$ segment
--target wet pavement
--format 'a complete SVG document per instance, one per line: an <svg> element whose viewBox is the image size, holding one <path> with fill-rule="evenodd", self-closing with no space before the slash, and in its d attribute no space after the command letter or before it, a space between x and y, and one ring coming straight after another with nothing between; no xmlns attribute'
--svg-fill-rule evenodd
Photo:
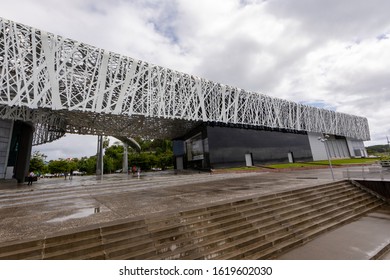
<svg viewBox="0 0 390 280"><path fill-rule="evenodd" d="M381 249L390 244L390 206L386 209L380 210L368 214L355 221L322 235L300 247L292 250L281 256L277 259L286 260L366 260L377 254ZM390 255L389 253L386 258L389 259Z"/></svg>
<svg viewBox="0 0 390 280"><path fill-rule="evenodd" d="M257 196L291 189L307 187L327 183L332 181L328 168L316 169L272 172L266 169L255 172L227 173L193 173L176 175L172 172L165 172L145 173L140 178L122 174L104 175L102 179L94 176L73 177L72 181L62 178L41 179L30 187L26 184L18 185L9 181L0 181L0 243L15 240L24 240L47 236L91 225L98 224L143 216L158 212L182 210L229 200L240 198ZM388 233L390 229L389 217L379 219L375 213L363 218L363 224L369 226L368 231L374 225L378 225L378 243L357 247L369 253L373 251L384 242L390 243ZM341 234L347 239L355 231L364 231L359 223ZM334 168L335 180L341 180L347 168ZM356 259L367 258L369 254L363 255L353 252L350 257ZM347 169L359 171L362 167L356 167ZM349 254L344 256L339 254L339 258L349 258ZM323 255L324 259L332 253ZM331 259L339 259L334 255Z"/></svg>

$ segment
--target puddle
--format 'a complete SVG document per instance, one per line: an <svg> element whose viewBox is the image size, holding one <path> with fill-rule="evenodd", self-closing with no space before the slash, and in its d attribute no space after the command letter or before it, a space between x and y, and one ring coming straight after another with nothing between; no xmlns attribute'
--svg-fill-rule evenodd
<svg viewBox="0 0 390 280"><path fill-rule="evenodd" d="M101 207L96 207L94 208L85 208L77 210L77 212L70 215L65 216L52 219L47 222L63 222L68 220L80 218L84 218L92 215L101 212Z"/></svg>

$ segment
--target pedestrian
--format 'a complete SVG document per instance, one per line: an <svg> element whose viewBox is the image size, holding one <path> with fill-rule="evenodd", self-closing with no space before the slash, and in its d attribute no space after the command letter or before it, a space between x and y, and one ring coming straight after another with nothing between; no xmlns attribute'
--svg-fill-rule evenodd
<svg viewBox="0 0 390 280"><path fill-rule="evenodd" d="M140 166L137 170L137 175L138 179L140 179L141 171L141 169Z"/></svg>
<svg viewBox="0 0 390 280"><path fill-rule="evenodd" d="M71 168L69 175L69 180L71 180L73 176L73 171Z"/></svg>
<svg viewBox="0 0 390 280"><path fill-rule="evenodd" d="M67 179L68 173L66 172L64 172L65 181Z"/></svg>
<svg viewBox="0 0 390 280"><path fill-rule="evenodd" d="M28 185L32 185L33 180L35 175L33 171L31 171L28 176Z"/></svg>

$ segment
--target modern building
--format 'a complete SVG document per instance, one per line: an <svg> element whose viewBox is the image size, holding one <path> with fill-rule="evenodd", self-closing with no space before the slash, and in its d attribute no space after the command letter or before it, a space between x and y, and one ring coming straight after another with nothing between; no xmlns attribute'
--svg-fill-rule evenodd
<svg viewBox="0 0 390 280"><path fill-rule="evenodd" d="M275 128L265 128L259 129L254 127L227 125L219 125L212 123L204 123L198 127L182 137L175 139L174 144L175 163L177 169L188 168L211 169L224 167L247 166L262 165L270 163L304 162L307 161L326 160L328 158L327 153L329 153L329 157L334 159L339 158L366 157L367 153L362 140L347 137L338 135L326 135L328 140L324 143L318 140L324 137L323 133L300 131L291 131Z"/></svg>
<svg viewBox="0 0 390 280"><path fill-rule="evenodd" d="M249 165L276 162L300 161L326 159L325 145L316 139L325 134L330 135L326 144L332 158L366 156L363 141L370 139L367 118L350 115L296 103L221 84L114 53L15 22L0 18L0 178L15 178L22 182L28 169L31 146L53 141L68 133L102 135L113 135L120 137L169 138L174 140L175 165L178 169L190 167L205 168L215 168L221 166Z"/></svg>

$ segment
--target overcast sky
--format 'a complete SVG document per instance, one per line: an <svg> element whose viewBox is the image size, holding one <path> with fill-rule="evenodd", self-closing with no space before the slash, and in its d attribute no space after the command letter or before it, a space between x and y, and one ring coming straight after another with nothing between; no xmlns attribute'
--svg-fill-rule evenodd
<svg viewBox="0 0 390 280"><path fill-rule="evenodd" d="M268 0L168 0L164 1L118 0L1 0L0 17L15 21L128 56L240 88L311 105L366 117L369 122L372 141L365 142L366 146L374 144L386 144L386 135L390 136L390 0ZM47 154L49 159L90 156L96 153L96 136L82 136L68 135L63 139L33 148Z"/></svg>

